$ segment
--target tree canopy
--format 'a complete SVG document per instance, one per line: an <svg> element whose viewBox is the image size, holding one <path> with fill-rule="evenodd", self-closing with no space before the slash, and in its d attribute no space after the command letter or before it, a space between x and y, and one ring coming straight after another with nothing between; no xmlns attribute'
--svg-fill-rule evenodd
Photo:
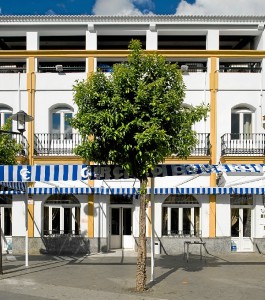
<svg viewBox="0 0 265 300"><path fill-rule="evenodd" d="M176 64L167 62L161 55L153 54L146 55L141 47L141 43L137 40L132 40L129 47L131 51L127 62L114 64L112 76L108 77L102 72L93 73L86 81L78 82L74 87L74 101L78 107L78 111L72 122L73 127L77 128L84 138L83 143L76 149L76 153L87 160L99 163L106 164L111 162L120 166L127 170L129 174L139 179L146 179L148 171L153 169L157 164L163 162L165 157L174 154L181 158L189 156L196 143L196 133L192 129L192 125L207 115L208 107L202 105L186 109L183 105L185 94L185 87L180 69ZM87 136L94 137L87 140Z"/></svg>
<svg viewBox="0 0 265 300"><path fill-rule="evenodd" d="M181 71L176 64L167 62L164 57L156 54L145 54L138 40L132 40L129 46L130 53L127 62L115 64L110 78L99 70L93 74L85 81L78 82L74 87L74 101L78 107L78 112L72 120L73 127L78 129L83 137L83 143L76 148L76 153L86 160L101 164L113 164L121 166L131 176L140 180L139 236L137 244L138 248L136 286L136 291L143 291L146 285L146 190L148 173L155 168L157 164L162 163L167 156L174 154L181 158L189 156L196 143L196 133L192 129L192 124L206 117L209 107L202 105L188 109L183 106L185 94L185 88Z"/></svg>
<svg viewBox="0 0 265 300"><path fill-rule="evenodd" d="M17 155L22 148L22 146L16 142L16 140L12 138L11 133L8 133L12 128L11 127L11 121L9 118L6 123L1 129L2 130L7 132L7 133L3 132L0 133L0 165L12 165L17 164L17 160L16 159Z"/></svg>

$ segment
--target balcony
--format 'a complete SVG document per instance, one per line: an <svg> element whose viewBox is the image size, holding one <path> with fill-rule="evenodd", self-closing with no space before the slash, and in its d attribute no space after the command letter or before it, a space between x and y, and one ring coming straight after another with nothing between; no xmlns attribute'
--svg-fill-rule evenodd
<svg viewBox="0 0 265 300"><path fill-rule="evenodd" d="M77 145L81 144L82 140L82 139L81 135L77 133L67 134L62 134L36 133L34 136L34 155L39 156L56 156L60 155L65 156L70 156L75 155L74 153L74 149L75 149Z"/></svg>
<svg viewBox="0 0 265 300"><path fill-rule="evenodd" d="M34 136L34 156L70 156L74 155L74 149L82 142L82 138L79 133L65 134L36 133ZM198 142L196 147L192 150L191 156L210 156L210 133L197 133L197 140Z"/></svg>
<svg viewBox="0 0 265 300"><path fill-rule="evenodd" d="M25 136L24 136L19 133L13 132L9 132L2 130L0 130L0 134L4 134L9 136L8 140L13 140L18 144L22 147L21 148L17 154L17 156L21 156L26 157L28 156L28 152L29 146L28 142Z"/></svg>
<svg viewBox="0 0 265 300"><path fill-rule="evenodd" d="M261 133L244 134L238 133L226 133L228 134L224 134L221 138L221 155L224 156L259 156L264 155L265 151L264 152L265 146L265 134Z"/></svg>

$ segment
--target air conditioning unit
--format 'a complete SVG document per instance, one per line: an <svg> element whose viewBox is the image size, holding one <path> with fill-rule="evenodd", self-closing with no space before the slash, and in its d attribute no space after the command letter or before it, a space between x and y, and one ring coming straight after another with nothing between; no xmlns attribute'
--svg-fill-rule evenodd
<svg viewBox="0 0 265 300"><path fill-rule="evenodd" d="M63 65L56 65L55 68L56 68L56 72L63 72Z"/></svg>

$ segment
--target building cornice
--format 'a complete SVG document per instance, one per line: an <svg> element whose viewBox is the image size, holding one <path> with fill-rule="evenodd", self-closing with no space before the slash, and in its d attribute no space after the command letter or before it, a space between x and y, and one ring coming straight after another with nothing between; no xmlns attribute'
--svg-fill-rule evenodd
<svg viewBox="0 0 265 300"><path fill-rule="evenodd" d="M133 23L137 22L142 23L151 23L149 22L158 23L219 23L256 23L265 22L265 16L220 16L214 15L210 16L194 15L150 15L128 16L110 16L88 15L0 15L0 23L67 23L91 23L89 22L98 23Z"/></svg>

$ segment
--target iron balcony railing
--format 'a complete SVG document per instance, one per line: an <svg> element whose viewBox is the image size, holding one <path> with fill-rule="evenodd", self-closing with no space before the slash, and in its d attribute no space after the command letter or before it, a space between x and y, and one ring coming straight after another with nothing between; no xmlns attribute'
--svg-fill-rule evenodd
<svg viewBox="0 0 265 300"><path fill-rule="evenodd" d="M197 144L193 150L192 148L191 155L192 156L210 156L210 134L208 133L198 133L196 134L197 140ZM172 156L174 157L175 155L173 154Z"/></svg>
<svg viewBox="0 0 265 300"><path fill-rule="evenodd" d="M261 63L257 62L253 63L222 63L221 61L219 68L219 72L239 73L260 73L262 69L261 67Z"/></svg>
<svg viewBox="0 0 265 300"><path fill-rule="evenodd" d="M264 152L265 146L265 134L261 133L253 133L249 134L237 133L226 133L228 134L224 134L221 138L221 153L223 156L226 155L244 155L248 156L253 155L264 155L265 151Z"/></svg>
<svg viewBox="0 0 265 300"><path fill-rule="evenodd" d="M36 133L34 136L34 155L40 156L65 155L75 155L74 150L78 145L82 143L82 138L79 133L65 134ZM197 133L197 141L198 141L197 145L193 150L191 154L193 156L210 156L210 139L209 141L210 133Z"/></svg>
<svg viewBox="0 0 265 300"><path fill-rule="evenodd" d="M74 155L74 150L77 146L81 144L82 140L82 139L81 135L77 133L65 134L53 133L55 134L45 133L36 133L34 136L34 155L46 156L48 155L52 156L53 155Z"/></svg>
<svg viewBox="0 0 265 300"><path fill-rule="evenodd" d="M17 154L19 156L28 156L28 152L29 146L28 142L25 136L24 136L19 133L14 132L10 131L10 132L4 130L0 130L0 134L6 134L8 135L10 140L15 140L17 144L21 145L21 149L20 150Z"/></svg>

